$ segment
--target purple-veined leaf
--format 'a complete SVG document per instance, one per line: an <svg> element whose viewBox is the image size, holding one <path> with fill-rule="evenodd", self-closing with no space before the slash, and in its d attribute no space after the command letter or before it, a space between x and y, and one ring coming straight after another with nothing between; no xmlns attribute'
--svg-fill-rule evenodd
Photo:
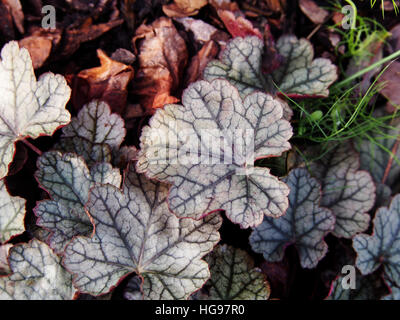
<svg viewBox="0 0 400 320"><path fill-rule="evenodd" d="M326 300L378 300L384 292L387 292L387 289L382 278L377 275L370 275L364 276L357 273L355 275L355 288L347 287L349 286L348 279L344 278L344 276L339 276L332 282L331 286L330 291Z"/></svg>
<svg viewBox="0 0 400 320"><path fill-rule="evenodd" d="M25 212L25 208L26 200L22 198L15 196L11 196L8 192L5 183L4 179L0 181L0 243L3 243L7 241L12 237L17 235L25 231L24 222Z"/></svg>
<svg viewBox="0 0 400 320"><path fill-rule="evenodd" d="M37 205L34 211L38 218L37 224L52 232L47 242L58 253L62 253L66 245L74 236L81 235L90 235L92 231L93 227L89 217L85 211L84 207L88 199L90 189L97 183L104 184L108 183L119 187L121 183L121 176L118 169L113 169L111 165L107 163L100 163L96 164L89 170L82 158L72 153L62 154L57 151L51 151L43 154L38 160L38 170L35 175L40 184L51 195L51 200L40 201Z"/></svg>
<svg viewBox="0 0 400 320"><path fill-rule="evenodd" d="M328 88L337 78L337 74L336 67L327 58L319 58L313 59L314 55L314 51L310 42L303 38L298 40L295 36L289 35L285 35L278 39L276 46L279 54L284 57L284 63L276 70L272 74L273 81L279 88L282 92L289 96L319 96L326 97L330 94Z"/></svg>
<svg viewBox="0 0 400 320"><path fill-rule="evenodd" d="M288 121L283 119L282 103L261 92L255 92L242 100L237 90L227 80L217 80L211 82L199 81L189 86L182 96L183 105L167 105L162 109L157 110L149 125L143 129L141 137L141 149L139 153L137 168L139 172L144 172L149 177L172 184L168 199L169 208L179 217L187 217L200 219L210 212L218 210L226 210L227 218L245 228L255 226L261 223L264 215L278 217L284 213L288 204L287 197L289 190L287 186L269 173L269 168L253 167L255 159L265 157L278 156L290 148L289 140L292 135L292 129Z"/></svg>
<svg viewBox="0 0 400 320"><path fill-rule="evenodd" d="M310 171L317 179L321 183L322 191L322 198L321 205L331 209L336 219L335 228L332 233L338 237L350 238L368 228L370 219L368 212L373 207L375 200L375 186L372 178L368 172L359 170L359 157L349 142L331 148L317 161L313 162L310 166Z"/></svg>
<svg viewBox="0 0 400 320"><path fill-rule="evenodd" d="M9 244L0 245L0 276L2 275L6 275L10 273L11 273L11 269L10 269L7 257L8 257L8 253L13 244Z"/></svg>
<svg viewBox="0 0 400 320"><path fill-rule="evenodd" d="M360 139L355 141L355 145L360 154L360 168L370 172L376 183L380 183L385 184L390 187L398 180L400 172L400 146L399 148L400 140L400 122L397 118L391 126L392 127L383 128L381 134L372 134L370 139Z"/></svg>
<svg viewBox="0 0 400 320"><path fill-rule="evenodd" d="M287 246L291 244L295 245L298 251L302 267L307 268L313 268L325 255L328 248L323 238L327 233L333 230L335 222L335 218L329 209L324 208L320 206L321 194L320 186L316 179L312 178L306 169L300 168L291 171L287 177L283 181L288 184L290 189L288 209L284 215L276 219L265 217L261 225L255 228L250 237L250 243L254 251L258 253L262 253L267 261L274 262L282 260Z"/></svg>
<svg viewBox="0 0 400 320"><path fill-rule="evenodd" d="M64 263L67 269L74 274L74 282L80 291L96 295L107 293L124 277L134 272L143 279L142 287L144 299L185 299L204 284L209 277L208 264L200 259L210 251L219 240L218 230L222 221L218 215L211 215L200 221L189 219L179 219L169 212L166 202L168 186L148 180L142 175L135 174L133 164L125 178L123 192L111 185L97 186L92 189L86 207L95 224L95 233L91 238L78 236L66 247Z"/></svg>
<svg viewBox="0 0 400 320"><path fill-rule="evenodd" d="M75 291L72 282L72 277L61 265L61 258L56 255L46 244L38 240L34 239L27 243L21 244L13 246L9 251L9 256L8 258L12 274L7 276L0 277L0 300L70 300L74 297Z"/></svg>
<svg viewBox="0 0 400 320"><path fill-rule="evenodd" d="M118 149L124 138L126 133L123 119L117 114L112 114L109 105L105 102L95 100L82 107L76 118L73 118L71 122L68 126L64 127L60 142L54 148L64 152L73 152L83 157L86 162L89 166L97 162L110 162L112 158L112 153L114 149Z"/></svg>
<svg viewBox="0 0 400 320"><path fill-rule="evenodd" d="M0 94L1 98L0 109L0 179L7 175L9 165L12 161L15 150L15 142L26 138L27 137L36 138L42 135L52 135L55 130L59 127L67 124L70 120L70 115L65 106L70 96L71 91L66 82L63 76L50 73L43 74L37 82L33 69L32 62L28 51L24 48L20 49L17 42L12 41L4 46L1 52L0 73Z"/></svg>
<svg viewBox="0 0 400 320"><path fill-rule="evenodd" d="M398 285L400 285L400 257L399 253L400 243L400 193L393 198L389 207L381 207L377 211L373 222L374 226L372 235L362 234L356 235L353 239L353 247L357 253L356 265L363 275L369 274L373 272L379 267L383 265L384 270L387 277Z"/></svg>
<svg viewBox="0 0 400 320"><path fill-rule="evenodd" d="M251 36L249 37L236 37L229 42L221 55L221 61L217 60L214 60L209 63L204 71L204 78L209 81L220 78L224 78L226 79L237 88L243 98L256 90L264 90L265 85L265 80L261 73L261 64L264 45L263 41L258 36Z"/></svg>
<svg viewBox="0 0 400 320"><path fill-rule="evenodd" d="M206 258L207 263L208 262L210 267L211 277L205 286L209 287L209 292L208 299L215 300L264 300L268 299L270 292L269 284L260 270L254 267L254 261L245 251L225 245L217 246Z"/></svg>
<svg viewBox="0 0 400 320"><path fill-rule="evenodd" d="M262 66L262 56L264 48L264 44L262 40L256 36L246 37L237 37L230 41L221 55L221 61L214 60L210 62L204 71L204 78L209 81L219 78L225 78L238 88L239 92L243 97L257 90L264 90L268 92L277 92L276 86L285 94L292 97L305 96L310 97L314 96L321 97L329 96L329 87L337 78L337 68L328 59L322 58L313 59L314 55L313 47L309 41L305 39L298 39L292 35L285 35L278 39L276 45L277 53L283 57L283 63L271 74L264 76L261 70ZM265 65L263 69L268 69Z"/></svg>

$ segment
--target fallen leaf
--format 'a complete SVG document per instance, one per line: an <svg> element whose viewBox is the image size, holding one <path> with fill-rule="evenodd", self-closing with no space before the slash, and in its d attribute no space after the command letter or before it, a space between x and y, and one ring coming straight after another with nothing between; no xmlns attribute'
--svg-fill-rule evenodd
<svg viewBox="0 0 400 320"><path fill-rule="evenodd" d="M2 0L2 1L8 8L13 18L14 23L20 33L22 34L25 32L24 29L24 15L20 1L21 0Z"/></svg>
<svg viewBox="0 0 400 320"><path fill-rule="evenodd" d="M170 4L166 5L163 5L162 8L165 14L169 17L185 17L194 15L198 14L199 10L206 5L207 5L208 1L206 0L174 0L174 2Z"/></svg>
<svg viewBox="0 0 400 320"><path fill-rule="evenodd" d="M81 71L77 76L73 78L72 85L72 100L74 107L78 110L85 104L94 99L102 100L108 103L114 113L122 114L126 106L127 94L127 86L133 77L134 71L132 67L116 61L109 58L102 50L98 49L97 54L100 60L101 66Z"/></svg>
<svg viewBox="0 0 400 320"><path fill-rule="evenodd" d="M57 46L61 39L61 32L57 29L54 31L42 29L36 30L30 35L20 40L19 43L20 47L24 47L29 51L34 69L40 68L49 57L53 47Z"/></svg>
<svg viewBox="0 0 400 320"><path fill-rule="evenodd" d="M400 106L400 97L399 93L400 87L400 62L393 61L384 72L378 80L379 83L385 83L383 89L380 90L380 93L388 99L388 103L386 105L386 110L391 113L396 111Z"/></svg>
<svg viewBox="0 0 400 320"><path fill-rule="evenodd" d="M133 64L136 59L136 57L133 53L128 50L122 48L118 48L111 56L111 59L127 65L129 65Z"/></svg>
<svg viewBox="0 0 400 320"><path fill-rule="evenodd" d="M235 11L240 10L238 5L236 2L232 2L229 0L209 0L209 3L217 10L221 9L224 10Z"/></svg>
<svg viewBox="0 0 400 320"><path fill-rule="evenodd" d="M184 82L186 87L191 83L199 79L202 75L204 70L208 63L216 57L219 51L218 45L214 41L210 41L203 45L203 46L199 51L192 59L187 70L186 74L186 78Z"/></svg>
<svg viewBox="0 0 400 320"><path fill-rule="evenodd" d="M143 38L139 48L139 61L140 67L136 74L135 80L133 86L133 92L140 96L140 102L145 109L152 113L154 109L162 107L168 103L174 103L178 101L176 97L171 95L179 88L179 82L182 77L188 58L187 48L184 40L179 34L170 19L162 17L154 22L150 25L143 25L138 28L135 36L132 41L134 45L136 40Z"/></svg>
<svg viewBox="0 0 400 320"><path fill-rule="evenodd" d="M234 37L256 36L263 40L261 32L257 29L253 27L252 23L243 17L240 11L233 12L226 10L217 10L218 14L230 34Z"/></svg>
<svg viewBox="0 0 400 320"><path fill-rule="evenodd" d="M326 10L317 5L313 0L300 0L299 3L300 8L305 15L315 24L322 24L327 18L329 14Z"/></svg>
<svg viewBox="0 0 400 320"><path fill-rule="evenodd" d="M212 35L219 31L213 26L201 20L188 17L184 17L182 18L176 18L175 20L182 24L184 27L186 31L191 31L193 34L196 41L204 44L205 43L211 40Z"/></svg>
<svg viewBox="0 0 400 320"><path fill-rule="evenodd" d="M69 56L78 50L81 44L85 42L94 40L112 29L122 24L124 21L122 18L117 20L113 20L108 22L95 25L88 23L79 28L69 29L65 30L64 42L64 46L59 50L60 54L60 58L64 58Z"/></svg>

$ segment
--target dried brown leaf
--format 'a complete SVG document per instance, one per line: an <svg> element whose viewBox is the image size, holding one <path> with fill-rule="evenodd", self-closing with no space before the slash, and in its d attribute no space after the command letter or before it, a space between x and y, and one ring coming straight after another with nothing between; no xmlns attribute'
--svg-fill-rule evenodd
<svg viewBox="0 0 400 320"><path fill-rule="evenodd" d="M134 93L140 96L140 102L145 109L152 113L157 108L164 106L164 104L177 102L179 100L173 94L178 89L188 58L187 48L185 42L178 32L170 19L162 17L155 21L150 25L142 25L136 30L136 34L132 41L134 45L137 39L143 39L139 48L139 56L138 56L140 67L136 75L133 90Z"/></svg>
<svg viewBox="0 0 400 320"><path fill-rule="evenodd" d="M85 104L94 99L102 100L109 104L113 112L121 114L123 112L126 105L127 93L127 85L133 77L134 71L132 67L116 61L108 57L100 48L97 52L101 66L81 71L73 80L73 89L72 100L76 109L80 109Z"/></svg>

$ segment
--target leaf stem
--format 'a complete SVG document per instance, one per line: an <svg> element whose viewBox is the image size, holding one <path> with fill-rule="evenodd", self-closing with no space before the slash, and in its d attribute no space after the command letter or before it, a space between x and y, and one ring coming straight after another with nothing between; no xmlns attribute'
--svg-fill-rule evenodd
<svg viewBox="0 0 400 320"><path fill-rule="evenodd" d="M26 145L32 150L40 156L42 155L42 151L35 146L31 143L25 139L21 141L24 143L26 144L24 145Z"/></svg>

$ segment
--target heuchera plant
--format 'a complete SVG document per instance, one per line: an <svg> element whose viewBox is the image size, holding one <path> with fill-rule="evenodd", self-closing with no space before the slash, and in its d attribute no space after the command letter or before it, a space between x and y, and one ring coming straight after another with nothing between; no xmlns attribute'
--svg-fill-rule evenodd
<svg viewBox="0 0 400 320"><path fill-rule="evenodd" d="M328 96L328 88L336 79L336 67L326 59L314 59L312 46L307 40L285 35L275 43L280 63L273 68L262 60L264 44L259 36L237 37L228 43L219 61L212 61L205 70L204 79L193 83L183 92L181 105L169 104L157 110L142 131L139 152L132 146L122 146L126 133L124 120L103 101L93 101L84 106L72 120L65 107L71 92L62 75L44 74L36 82L29 53L14 41L3 47L0 67L0 176L4 178L12 161L16 141L51 134L59 127L63 126L61 135L52 150L39 154L35 176L37 182L47 195L35 204L36 228L28 242L13 245L11 239L24 232L25 199L9 194L5 179L0 180L0 299L74 299L83 293L105 297L128 276L123 296L130 299L268 299L272 292L266 274L271 282L271 274L258 268L250 252L219 242L223 215L243 229L250 228L249 247L269 264L283 260L289 244L296 247L301 268L315 268L329 250L325 236L352 239L355 255L346 259L358 268L356 292L343 291L340 276L333 282L327 299L398 298L400 290L399 230L400 194L389 200L399 168L392 160L398 156L397 139L388 138L381 143L394 152L390 157L378 150L371 158L372 145L364 141L329 146L327 153L312 147L319 156L312 163L295 162L299 165L280 177L256 160L280 156L291 148L292 127L289 121L292 113L286 102L277 96L302 97ZM378 208L373 223L373 234L367 234L371 223L370 212L374 206ZM390 287L390 294L381 288ZM375 273L382 269L383 277Z"/></svg>

